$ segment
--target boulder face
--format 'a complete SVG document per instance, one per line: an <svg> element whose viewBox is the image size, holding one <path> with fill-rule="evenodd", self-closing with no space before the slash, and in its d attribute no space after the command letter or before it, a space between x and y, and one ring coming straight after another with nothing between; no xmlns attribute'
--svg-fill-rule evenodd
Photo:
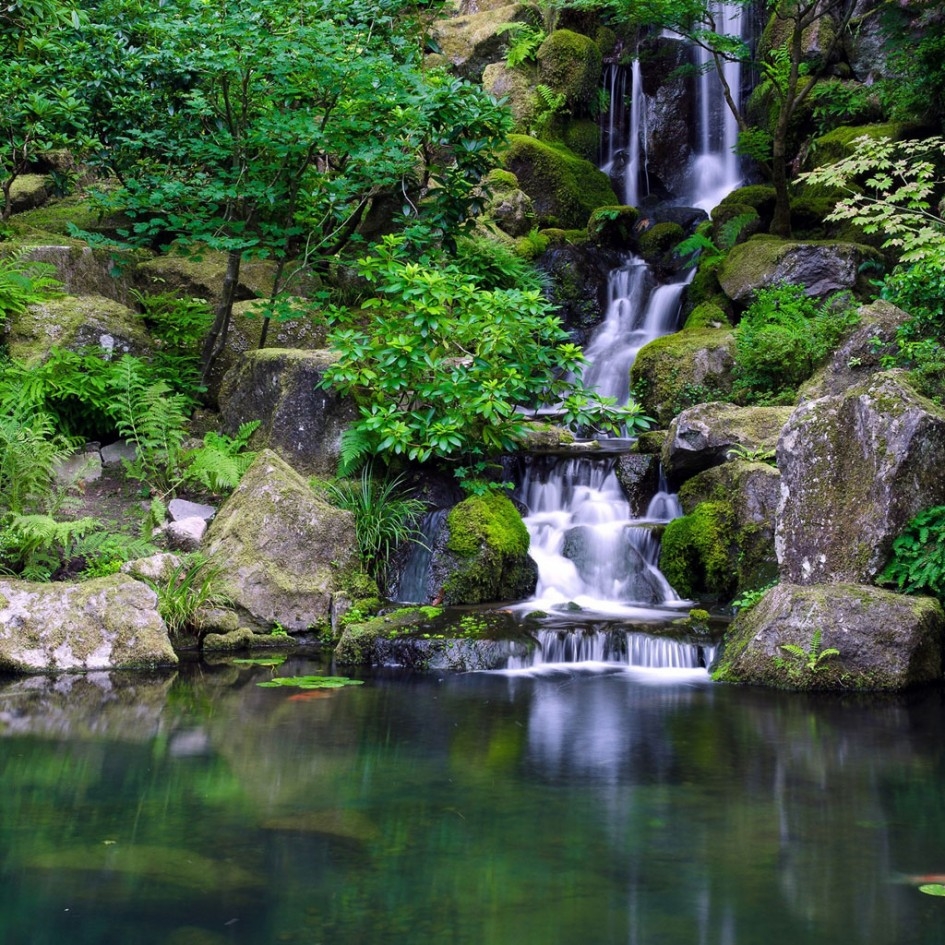
<svg viewBox="0 0 945 945"><path fill-rule="evenodd" d="M56 278L63 283L65 292L74 296L99 296L127 305L131 300L128 279L122 277L122 265L116 262L113 253L102 250L93 250L90 246L74 245L46 244L31 246L25 258L54 266ZM130 262L127 258L121 262Z"/></svg>
<svg viewBox="0 0 945 945"><path fill-rule="evenodd" d="M615 466L615 475L630 505L631 512L634 517L641 518L645 516L650 501L659 489L659 463L656 456L636 453L628 453L620 455Z"/></svg>
<svg viewBox="0 0 945 945"><path fill-rule="evenodd" d="M748 453L771 450L776 446L780 432L792 413L791 407L739 407L726 403L705 403L685 410L673 421L663 446L662 459L664 471L676 478L689 476L722 463L733 449L738 448Z"/></svg>
<svg viewBox="0 0 945 945"><path fill-rule="evenodd" d="M893 541L919 510L945 502L945 412L911 390L902 371L883 372L839 395L822 398L799 406L785 427L777 448L778 465L782 473L782 496L779 511L776 545L782 578L795 584L824 584L836 582L871 582L886 563Z"/></svg>
<svg viewBox="0 0 945 945"><path fill-rule="evenodd" d="M496 6L490 3L486 9L480 4L475 5L476 9L468 14L439 19L432 24L432 37L456 72L469 80L479 81L486 66L503 58L504 50L508 40L507 33L501 29L502 25L512 22L529 20L529 9L524 5L515 3Z"/></svg>
<svg viewBox="0 0 945 945"><path fill-rule="evenodd" d="M268 447L297 469L307 474L333 474L338 464L341 434L357 415L355 404L330 391L318 387L333 356L325 351L268 348L244 353L224 378L219 395L219 404L224 431L232 436L243 422L259 419L262 423L253 436L252 448Z"/></svg>
<svg viewBox="0 0 945 945"><path fill-rule="evenodd" d="M93 348L100 348L106 357L118 357L126 353L142 357L150 352L152 344L140 316L119 302L100 296L89 295L80 297L66 296L49 300L29 306L26 313L11 316L8 325L7 345L11 357L21 360L43 357L54 347L75 351Z"/></svg>
<svg viewBox="0 0 945 945"><path fill-rule="evenodd" d="M512 502L504 495L491 493L483 496L471 496L454 507L447 517L446 526L437 537L434 550L433 571L443 603L452 605L510 601L532 596L537 584L537 564L528 554L530 538L520 514Z"/></svg>
<svg viewBox="0 0 945 945"><path fill-rule="evenodd" d="M858 284L860 267L867 259L879 259L878 251L860 244L837 241L814 241L804 242L779 240L766 237L751 240L733 247L719 270L718 279L725 294L734 301L748 302L757 291L784 282L802 285L810 296L824 296L833 292L854 289Z"/></svg>
<svg viewBox="0 0 945 945"><path fill-rule="evenodd" d="M346 595L352 585L362 579L353 515L320 501L303 478L270 450L262 451L244 476L240 484L218 512L205 539L204 550L209 559L223 569L222 582L233 603L258 625L270 627L278 622L287 630L327 629L331 622L333 597Z"/></svg>
<svg viewBox="0 0 945 945"><path fill-rule="evenodd" d="M811 586L780 584L771 589L751 610L740 612L725 635L721 656L712 674L719 681L809 690L844 689L897 690L942 679L945 616L939 603L931 597L908 597L873 587L850 584Z"/></svg>
<svg viewBox="0 0 945 945"><path fill-rule="evenodd" d="M21 673L43 673L117 669L137 669L176 665L178 661L157 608L157 595L150 587L126 575L118 574L77 584L61 583L40 584L16 580L0 580L0 670Z"/></svg>

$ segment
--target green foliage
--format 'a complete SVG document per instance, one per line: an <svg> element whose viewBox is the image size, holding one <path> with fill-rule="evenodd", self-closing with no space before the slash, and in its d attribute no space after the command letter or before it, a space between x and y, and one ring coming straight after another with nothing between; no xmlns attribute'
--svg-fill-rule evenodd
<svg viewBox="0 0 945 945"><path fill-rule="evenodd" d="M546 37L545 30L525 22L511 22L500 25L496 31L498 35L508 34L508 43L506 51L506 64L510 69L530 61L535 62L537 51Z"/></svg>
<svg viewBox="0 0 945 945"><path fill-rule="evenodd" d="M19 514L11 513L0 518L0 572L16 574L25 581L47 581L66 562L71 560L82 552L81 539L100 528L100 523L92 518L84 518L73 521L58 521L48 514Z"/></svg>
<svg viewBox="0 0 945 945"><path fill-rule="evenodd" d="M921 511L912 519L893 543L890 560L877 578L877 583L892 585L902 592L909 594L932 594L945 602L945 506L935 506Z"/></svg>
<svg viewBox="0 0 945 945"><path fill-rule="evenodd" d="M895 250L904 264L944 257L945 251L945 220L933 206L945 183L941 168L945 153L945 138L932 138L894 142L888 138L874 138L864 136L856 139L854 153L843 159L802 176L812 185L839 189L849 195L837 203L828 220L853 222L867 234L880 234L886 238L882 246Z"/></svg>
<svg viewBox="0 0 945 945"><path fill-rule="evenodd" d="M0 326L12 315L23 315L30 305L42 302L60 293L63 284L54 278L55 268L49 264L28 260L24 258L29 249L21 248L12 254L0 257Z"/></svg>
<svg viewBox="0 0 945 945"><path fill-rule="evenodd" d="M361 472L359 480L352 482L343 480L324 486L328 498L333 504L354 514L359 554L363 567L382 587L386 587L389 562L397 546L404 542L423 543L418 524L426 508L421 500L402 496L400 492L404 484L404 477L376 479L369 463Z"/></svg>
<svg viewBox="0 0 945 945"><path fill-rule="evenodd" d="M547 85L538 83L535 88L536 109L531 122L530 132L540 137L547 136L556 120L568 113L566 93L557 92Z"/></svg>
<svg viewBox="0 0 945 945"><path fill-rule="evenodd" d="M732 601L732 606L738 611L747 611L754 607L771 588L775 586L777 582L773 582L763 587L745 591Z"/></svg>
<svg viewBox="0 0 945 945"><path fill-rule="evenodd" d="M257 455L257 453L245 450L251 436L260 425L260 421L249 421L240 426L234 438L211 431L204 435L202 446L185 453L183 476L184 480L198 483L216 494L234 489Z"/></svg>
<svg viewBox="0 0 945 945"><path fill-rule="evenodd" d="M776 450L772 448L758 448L752 449L736 444L729 449L726 454L728 459L742 460L749 462L759 462L771 465L776 467Z"/></svg>
<svg viewBox="0 0 945 945"><path fill-rule="evenodd" d="M179 639L194 627L201 609L226 606L231 602L222 588L223 568L209 562L200 553L183 558L164 581L147 580L158 596L158 610L172 638Z"/></svg>
<svg viewBox="0 0 945 945"><path fill-rule="evenodd" d="M872 89L859 83L832 81L819 84L811 94L812 115L818 127L818 135L822 135L842 125L855 125L872 116L875 93Z"/></svg>
<svg viewBox="0 0 945 945"><path fill-rule="evenodd" d="M537 289L482 289L474 278L447 260L405 261L402 241L388 237L373 255L359 260L359 273L374 285L379 297L365 301L361 312L336 308L328 315L334 327L328 341L340 356L325 372L324 384L353 397L361 413L344 445L346 461L379 454L401 455L422 462L434 457L493 454L513 449L527 430L520 408L559 404L565 422L587 424L598 422L612 428L625 421L632 427L643 423L636 404L621 409L584 391L579 383L566 378L579 371L583 358Z"/></svg>
<svg viewBox="0 0 945 945"><path fill-rule="evenodd" d="M513 250L504 242L480 236L464 236L456 240L456 265L472 277L481 288L490 290L499 289L544 289L544 276L521 254Z"/></svg>
<svg viewBox="0 0 945 945"><path fill-rule="evenodd" d="M141 538L117 532L110 533L103 531L90 535L78 545L78 551L85 560L85 564L78 576L83 579L89 579L117 573L125 562L154 554L156 549L147 538Z"/></svg>
<svg viewBox="0 0 945 945"><path fill-rule="evenodd" d="M826 661L840 655L839 650L835 648L821 649L821 638L822 634L820 629L816 629L813 633L809 649L806 650L794 644L780 644L780 648L795 660L803 664L809 672L815 673L823 669Z"/></svg>
<svg viewBox="0 0 945 945"><path fill-rule="evenodd" d="M824 359L855 320L855 313L851 310L836 312L825 307L817 300L806 295L803 286L783 284L759 291L737 327L734 390L748 402L757 402L793 392L799 384L811 376L817 364Z"/></svg>
<svg viewBox="0 0 945 945"><path fill-rule="evenodd" d="M47 510L52 504L56 468L75 450L71 440L56 432L52 419L47 415L40 413L25 415L0 416L0 514L11 513L21 514L32 511Z"/></svg>
<svg viewBox="0 0 945 945"><path fill-rule="evenodd" d="M118 362L117 395L114 411L118 432L126 441L135 446L136 454L132 461L123 460L125 471L129 477L140 481L159 496L168 495L179 481L182 461L182 447L187 419L186 400L182 395L172 393L169 385L162 381L154 382L137 359L125 356Z"/></svg>
<svg viewBox="0 0 945 945"><path fill-rule="evenodd" d="M945 885L936 883L919 885L918 889L919 891L928 895L937 896L941 897L945 895Z"/></svg>

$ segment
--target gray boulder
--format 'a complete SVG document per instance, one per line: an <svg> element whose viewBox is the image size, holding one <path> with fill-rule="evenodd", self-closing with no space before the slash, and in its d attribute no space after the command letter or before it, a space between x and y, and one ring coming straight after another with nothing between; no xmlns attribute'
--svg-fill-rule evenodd
<svg viewBox="0 0 945 945"><path fill-rule="evenodd" d="M779 511L776 544L782 578L795 584L824 584L836 582L871 582L887 561L893 540L919 510L945 502L945 412L913 391L902 371L882 372L843 393L803 404L793 413L778 443L777 456L782 475L782 496Z"/></svg>
<svg viewBox="0 0 945 945"><path fill-rule="evenodd" d="M725 462L732 450L739 448L748 454L775 449L782 428L792 414L791 407L740 407L726 403L708 403L698 405L682 412L671 425L662 449L662 461L665 474L684 477Z"/></svg>
<svg viewBox="0 0 945 945"><path fill-rule="evenodd" d="M25 258L55 266L55 276L63 284L65 292L74 296L99 296L127 305L131 300L128 279L122 278L122 268L115 262L115 253L104 250L94 250L86 245L56 244L31 245Z"/></svg>
<svg viewBox="0 0 945 945"><path fill-rule="evenodd" d="M783 282L802 285L810 296L824 296L834 292L855 289L860 277L860 267L867 260L880 259L877 250L864 245L838 241L810 241L804 242L774 239L766 237L749 240L732 248L719 270L718 277L720 285L727 296L734 301L748 302L757 291Z"/></svg>
<svg viewBox="0 0 945 945"><path fill-rule="evenodd" d="M799 586L781 583L770 590L751 610L740 612L725 635L722 654L712 674L716 680L797 689L872 689L895 690L942 679L944 616L939 601L924 597L909 597L864 585Z"/></svg>
<svg viewBox="0 0 945 945"><path fill-rule="evenodd" d="M659 462L657 456L637 453L628 453L620 455L615 466L615 474L630 505L632 514L640 519L645 515L649 502L659 489Z"/></svg>
<svg viewBox="0 0 945 945"><path fill-rule="evenodd" d="M223 569L222 584L235 605L260 627L281 624L286 630L327 629L330 624L333 596L347 593L351 586L362 581L353 514L330 506L317 498L305 479L270 450L263 450L247 471L238 487L219 510L205 538L204 551L208 558Z"/></svg>
<svg viewBox="0 0 945 945"><path fill-rule="evenodd" d="M207 521L203 518L196 515L186 518L174 521L164 527L163 532L169 548L173 550L184 552L192 552L198 550L202 540L207 530Z"/></svg>
<svg viewBox="0 0 945 945"><path fill-rule="evenodd" d="M0 580L0 670L27 673L143 668L175 665L177 660L164 623L157 610L157 596L150 587L126 575L118 574L77 584L61 583L42 584L15 580Z"/></svg>
<svg viewBox="0 0 945 945"><path fill-rule="evenodd" d="M252 440L253 448L268 447L297 469L307 474L331 474L337 469L341 435L358 414L354 404L331 391L323 390L318 386L334 356L329 352L268 348L243 354L223 380L219 395L220 411L224 432L234 435L242 423L253 420L262 421Z"/></svg>

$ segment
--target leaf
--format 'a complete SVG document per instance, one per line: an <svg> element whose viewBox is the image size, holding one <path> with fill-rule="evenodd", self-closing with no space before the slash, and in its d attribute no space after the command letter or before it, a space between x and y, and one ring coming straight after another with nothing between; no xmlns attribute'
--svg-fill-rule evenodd
<svg viewBox="0 0 945 945"><path fill-rule="evenodd" d="M345 677L323 676L302 676L298 677L279 677L256 684L260 687L269 688L291 687L308 690L315 689L331 689L362 685L363 681Z"/></svg>
<svg viewBox="0 0 945 945"><path fill-rule="evenodd" d="M918 887L919 891L928 895L937 896L945 896L945 885L941 884L926 884Z"/></svg>

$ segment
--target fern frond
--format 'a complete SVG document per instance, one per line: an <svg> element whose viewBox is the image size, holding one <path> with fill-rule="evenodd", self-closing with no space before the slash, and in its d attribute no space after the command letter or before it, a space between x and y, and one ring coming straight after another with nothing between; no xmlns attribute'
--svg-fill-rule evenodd
<svg viewBox="0 0 945 945"><path fill-rule="evenodd" d="M341 437L338 476L346 476L351 474L359 468L363 461L372 451L372 442L367 432L358 427L354 426L346 428Z"/></svg>

